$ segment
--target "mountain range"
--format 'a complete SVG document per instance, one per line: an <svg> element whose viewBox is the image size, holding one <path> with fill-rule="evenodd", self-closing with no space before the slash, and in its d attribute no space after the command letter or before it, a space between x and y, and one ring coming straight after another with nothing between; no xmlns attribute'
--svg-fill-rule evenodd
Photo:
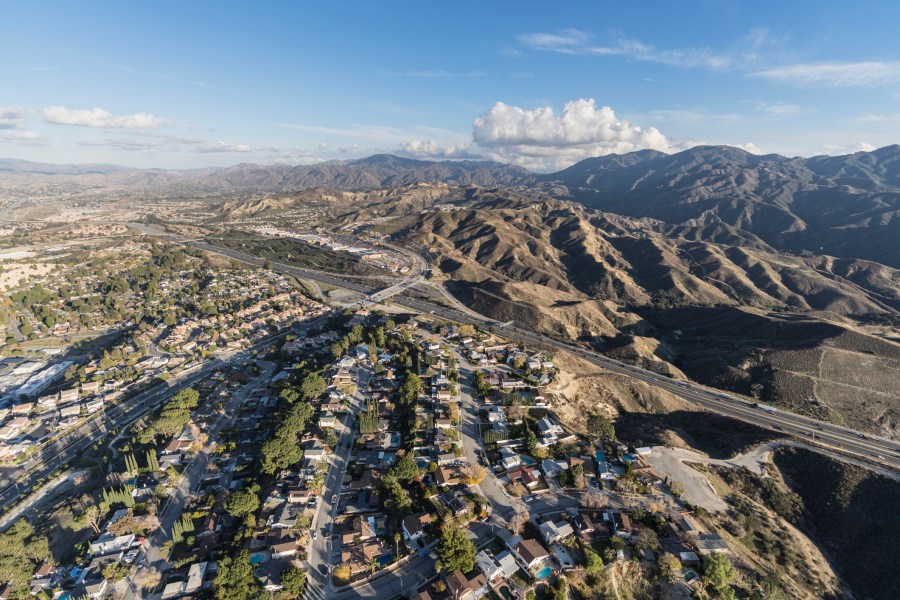
<svg viewBox="0 0 900 600"><path fill-rule="evenodd" d="M427 161L382 154L354 161L334 161L302 166L241 164L228 168L179 171L154 169L141 170L105 165L59 166L0 159L0 184L62 181L97 192L98 188L126 189L133 194L156 194L174 197L225 195L291 194L315 188L356 191L438 182L458 186L511 189L524 193L569 200L608 212L653 220L660 231L688 239L776 249L787 252L864 259L900 268L900 146L894 145L872 151L832 157L790 158L774 154L759 156L728 146L700 146L671 155L649 150L586 159L557 173L537 174L520 167L487 161Z"/></svg>

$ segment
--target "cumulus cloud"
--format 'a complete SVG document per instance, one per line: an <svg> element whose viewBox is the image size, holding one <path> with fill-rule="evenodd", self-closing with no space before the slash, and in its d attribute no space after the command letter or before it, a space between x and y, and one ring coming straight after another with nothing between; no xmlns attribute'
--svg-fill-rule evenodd
<svg viewBox="0 0 900 600"><path fill-rule="evenodd" d="M561 113L556 114L550 106L528 110L498 102L473 122L473 141L479 146L486 149L494 160L507 161L538 170L560 168L587 157L624 153L645 149L669 151L673 146L657 128L643 128L618 118L612 108L604 106L598 108L594 99L579 99L565 104Z"/></svg>
<svg viewBox="0 0 900 600"><path fill-rule="evenodd" d="M454 145L444 145L434 140L426 140L417 139L413 140L408 140L401 143L401 153L408 156L423 158L462 159L481 158L480 154L473 150L472 144L466 143Z"/></svg>
<svg viewBox="0 0 900 600"><path fill-rule="evenodd" d="M145 112L137 113L131 115L115 116L107 111L100 108L70 110L63 106L51 106L42 110L43 118L47 123L110 129L152 129L169 125L173 122Z"/></svg>
<svg viewBox="0 0 900 600"><path fill-rule="evenodd" d="M803 63L776 67L755 72L754 76L780 82L802 86L814 84L822 84L834 87L865 87L899 83L900 79L900 61L886 62L866 61L851 63L825 62L821 63Z"/></svg>
<svg viewBox="0 0 900 600"><path fill-rule="evenodd" d="M876 149L875 145L862 141L841 145L833 144L827 144L823 146L823 149L826 154L833 155L841 155L852 154L858 152L870 152Z"/></svg>
<svg viewBox="0 0 900 600"><path fill-rule="evenodd" d="M740 144L735 144L735 147L739 148L751 154L758 155L762 155L763 151L757 146L751 142Z"/></svg>
<svg viewBox="0 0 900 600"><path fill-rule="evenodd" d="M16 106L14 107L0 107L0 129L8 129L20 127L25 121L26 114L24 109Z"/></svg>

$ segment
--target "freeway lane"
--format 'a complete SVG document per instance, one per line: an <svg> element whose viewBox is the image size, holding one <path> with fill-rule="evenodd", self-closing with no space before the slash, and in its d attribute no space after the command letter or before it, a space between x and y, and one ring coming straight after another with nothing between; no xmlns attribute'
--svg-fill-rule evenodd
<svg viewBox="0 0 900 600"><path fill-rule="evenodd" d="M677 382L661 375L622 363L588 350L513 326L501 328L500 335L534 345L542 345L563 349L609 371L625 375L663 389L712 411L770 429L804 437L808 442L824 443L867 458L874 462L893 469L900 469L899 451L900 447L897 443L879 438L860 438L855 431L785 411L780 411L772 415L741 400L720 398L720 391L693 384L684 387ZM400 297L392 299L394 303L411 309L436 315L455 321L488 326L497 323L487 318L480 319L434 304L416 299ZM807 432L814 432L817 437L814 441Z"/></svg>
<svg viewBox="0 0 900 600"><path fill-rule="evenodd" d="M498 333L508 338L528 344L553 347L570 352L598 366L666 390L711 411L769 429L803 437L808 442L822 444L860 456L891 469L900 470L900 444L886 439L870 437L863 439L855 431L832 424L784 411L772 415L741 400L720 398L721 391L691 383L686 388L674 381L655 373L617 361L577 346L510 325L498 328ZM472 311L464 312L414 298L395 296L391 302L414 311L434 315L460 323L467 323L484 327L497 326L497 322ZM369 295L375 290L357 282L345 281L338 275L328 275L273 262L272 268L300 277L314 279L324 283ZM200 242L188 242L198 248L218 253L259 266L263 260L242 253ZM817 437L813 440L808 432L814 432Z"/></svg>
<svg viewBox="0 0 900 600"><path fill-rule="evenodd" d="M21 465L27 474L0 491L0 506L7 508L19 497L31 490L39 480L71 461L83 450L95 442L97 438L112 429L116 429L135 420L156 406L159 401L185 387L189 386L221 363L218 359L206 363L195 371L185 374L170 381L165 385L154 388L98 413L74 429L43 447L38 454Z"/></svg>
<svg viewBox="0 0 900 600"><path fill-rule="evenodd" d="M0 507L8 511L16 500L20 499L34 488L41 479L76 458L78 454L112 429L117 429L128 425L155 408L164 400L183 388L190 385L234 358L236 351L224 351L218 357L206 361L201 365L178 374L163 385L148 390L118 404L95 414L82 424L41 447L39 453L21 465L27 474L0 490ZM319 326L327 321L327 314L310 321L303 321L296 326L264 339L240 351L250 355L270 345L281 338L300 329L306 329Z"/></svg>

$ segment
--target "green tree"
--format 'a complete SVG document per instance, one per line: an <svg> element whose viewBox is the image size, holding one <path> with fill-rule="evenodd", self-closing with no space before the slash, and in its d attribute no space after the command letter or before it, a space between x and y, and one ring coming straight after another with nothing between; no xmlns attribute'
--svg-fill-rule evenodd
<svg viewBox="0 0 900 600"><path fill-rule="evenodd" d="M233 493L225 500L225 509L234 516L239 517L243 517L253 513L258 509L260 504L258 495L254 489L252 488L245 490L240 490Z"/></svg>
<svg viewBox="0 0 900 600"><path fill-rule="evenodd" d="M27 591L32 574L37 564L51 557L47 538L36 534L32 525L20 517L10 528L0 534L0 581L11 583L15 590Z"/></svg>
<svg viewBox="0 0 900 600"><path fill-rule="evenodd" d="M282 573L283 596L290 600L298 599L306 586L306 571L296 566L292 565Z"/></svg>
<svg viewBox="0 0 900 600"><path fill-rule="evenodd" d="M411 371L408 370L406 378L401 386L399 391L400 397L400 401L404 404L409 405L413 405L417 399L422 388L422 382L420 377Z"/></svg>
<svg viewBox="0 0 900 600"><path fill-rule="evenodd" d="M449 571L459 570L466 573L474 569L476 550L475 546L468 538L464 529L452 526L447 526L442 530L439 542L437 546L437 552L443 567Z"/></svg>
<svg viewBox="0 0 900 600"><path fill-rule="evenodd" d="M402 516L406 514L408 510L412 505L412 501L407 490L395 476L388 474L382 478L386 497L385 500L385 507L396 516Z"/></svg>
<svg viewBox="0 0 900 600"><path fill-rule="evenodd" d="M720 595L729 593L723 591L728 588L735 575L734 570L728 557L722 553L714 552L703 556L703 580Z"/></svg>
<svg viewBox="0 0 900 600"><path fill-rule="evenodd" d="M217 600L261 600L268 599L269 595L260 585L254 574L250 559L249 550L241 550L235 557L225 556L218 563L218 567L213 586Z"/></svg>
<svg viewBox="0 0 900 600"><path fill-rule="evenodd" d="M332 450L336 449L339 440L338 436L335 431L331 428L324 428L324 441L327 446Z"/></svg>
<svg viewBox="0 0 900 600"><path fill-rule="evenodd" d="M591 415L587 421L587 428L589 432L599 437L610 440L615 440L616 436L614 426L610 420L600 415Z"/></svg>
<svg viewBox="0 0 900 600"><path fill-rule="evenodd" d="M671 553L662 553L658 560L658 567L660 576L664 579L670 582L674 582L681 576L682 564L678 557Z"/></svg>
<svg viewBox="0 0 900 600"><path fill-rule="evenodd" d="M534 431L526 423L525 426L526 430L525 435L525 447L529 453L533 454L538 444L538 440L536 435Z"/></svg>
<svg viewBox="0 0 900 600"><path fill-rule="evenodd" d="M586 567L586 572L590 575L599 575L602 571L604 567L604 563L600 555L589 548L585 547Z"/></svg>
<svg viewBox="0 0 900 600"><path fill-rule="evenodd" d="M317 373L309 373L301 383L300 390L301 397L305 400L311 400L316 398L324 392L327 386L325 380Z"/></svg>
<svg viewBox="0 0 900 600"><path fill-rule="evenodd" d="M300 462L303 457L303 449L297 444L296 436L290 437L276 435L264 441L260 448L261 468L264 473L268 474L272 474L278 471L289 467Z"/></svg>
<svg viewBox="0 0 900 600"><path fill-rule="evenodd" d="M417 478L419 474L418 468L411 453L407 453L399 458L392 467L390 473L400 480L405 481L411 481Z"/></svg>
<svg viewBox="0 0 900 600"><path fill-rule="evenodd" d="M173 396L172 401L178 404L182 408L188 410L192 410L198 407L200 395L198 391L193 388L189 387L181 390Z"/></svg>

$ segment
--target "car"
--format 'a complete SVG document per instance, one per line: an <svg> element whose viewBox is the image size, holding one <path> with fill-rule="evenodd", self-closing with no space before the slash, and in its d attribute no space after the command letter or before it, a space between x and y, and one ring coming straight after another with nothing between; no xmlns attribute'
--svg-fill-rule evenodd
<svg viewBox="0 0 900 600"><path fill-rule="evenodd" d="M878 455L878 459L881 460L886 460L884 456L882 455Z"/></svg>
<svg viewBox="0 0 900 600"><path fill-rule="evenodd" d="M316 539L317 537L317 533L316 531L312 531L311 535L312 539Z"/></svg>
<svg viewBox="0 0 900 600"><path fill-rule="evenodd" d="M324 565L319 565L319 570L321 574L325 575L328 573L328 569L326 565L322 564Z"/></svg>
<svg viewBox="0 0 900 600"><path fill-rule="evenodd" d="M335 493L332 497L331 502L333 503L337 501L337 496Z"/></svg>
<svg viewBox="0 0 900 600"><path fill-rule="evenodd" d="M856 433L856 436L861 439L866 439L866 436L862 433Z"/></svg>

